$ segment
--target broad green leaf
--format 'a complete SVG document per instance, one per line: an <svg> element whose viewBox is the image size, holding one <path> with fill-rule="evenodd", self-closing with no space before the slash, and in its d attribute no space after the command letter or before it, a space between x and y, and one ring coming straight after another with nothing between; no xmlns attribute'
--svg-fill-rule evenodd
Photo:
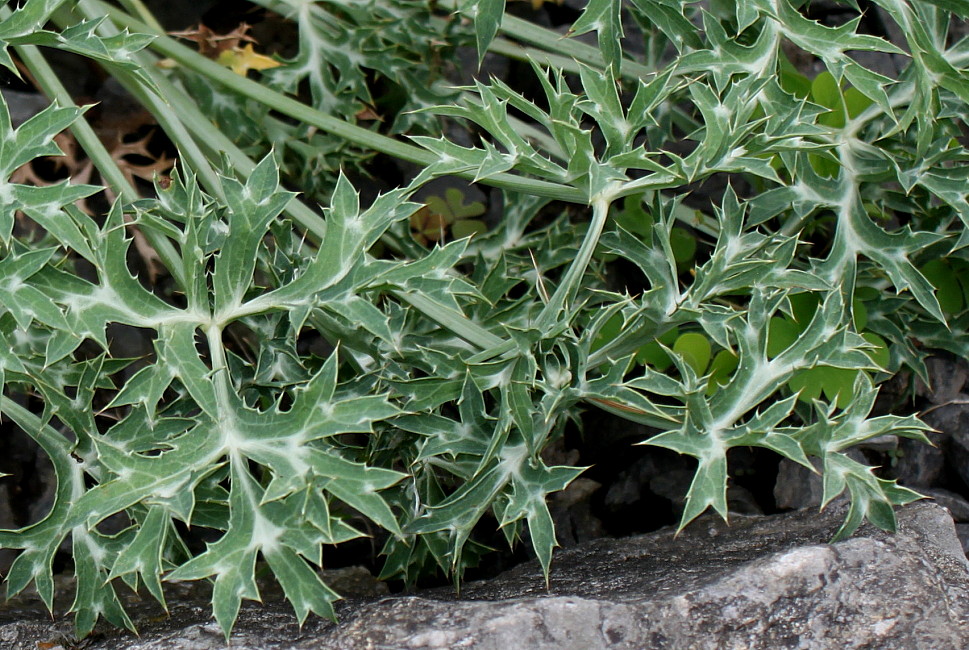
<svg viewBox="0 0 969 650"><path fill-rule="evenodd" d="M684 228L674 227L670 232L670 243L674 258L676 260L678 268L689 268L694 260L697 248L697 242L695 236Z"/></svg>
<svg viewBox="0 0 969 650"><path fill-rule="evenodd" d="M712 394L722 385L729 383L729 378L733 371L737 368L739 361L738 357L728 350L720 350L714 357L710 364L709 369L710 380L709 381L708 394Z"/></svg>
<svg viewBox="0 0 969 650"><path fill-rule="evenodd" d="M811 100L830 110L818 117L818 122L838 129L845 125L845 107L843 97L838 83L829 71L823 71L816 76L811 85Z"/></svg>
<svg viewBox="0 0 969 650"><path fill-rule="evenodd" d="M888 369L891 361L891 354L887 343L883 338L876 334L870 332L866 332L861 335L865 340L873 346L873 347L866 351L868 355L877 366L884 369Z"/></svg>

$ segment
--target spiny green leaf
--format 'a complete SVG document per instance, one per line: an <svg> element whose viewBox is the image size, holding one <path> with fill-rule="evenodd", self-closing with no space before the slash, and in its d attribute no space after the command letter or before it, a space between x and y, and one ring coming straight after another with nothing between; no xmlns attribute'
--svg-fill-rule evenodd
<svg viewBox="0 0 969 650"><path fill-rule="evenodd" d="M135 572L140 576L149 592L168 611L160 580L163 571L162 560L168 525L165 509L159 506L153 506L149 511L147 517L142 521L134 538L117 556L108 575L109 580Z"/></svg>
<svg viewBox="0 0 969 650"><path fill-rule="evenodd" d="M590 0L579 17L573 24L570 30L570 35L580 35L593 31L597 32L599 47L607 63L618 74L621 66L622 56L620 41L623 35L623 30L621 22L621 2L617 0Z"/></svg>
<svg viewBox="0 0 969 650"><path fill-rule="evenodd" d="M478 53L479 65L483 59L488 47L498 32L505 10L505 0L463 0L460 10L474 20L476 44Z"/></svg>

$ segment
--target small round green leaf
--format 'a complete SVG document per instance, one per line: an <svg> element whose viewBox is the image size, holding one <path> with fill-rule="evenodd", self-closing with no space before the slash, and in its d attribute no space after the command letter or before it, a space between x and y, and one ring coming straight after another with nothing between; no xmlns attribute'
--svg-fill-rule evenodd
<svg viewBox="0 0 969 650"><path fill-rule="evenodd" d="M624 198L621 210L616 213L615 218L616 223L626 230L641 237L644 241L650 239L652 231L653 221L652 216L642 208L642 195L631 195Z"/></svg>
<svg viewBox="0 0 969 650"><path fill-rule="evenodd" d="M673 327L657 338L657 341L668 347L673 345L679 336L679 327Z"/></svg>
<svg viewBox="0 0 969 650"><path fill-rule="evenodd" d="M810 163L817 174L827 178L837 178L841 166L837 161L815 154L809 154L808 157Z"/></svg>
<svg viewBox="0 0 969 650"><path fill-rule="evenodd" d="M798 69L780 50L778 53L778 81L782 89L786 92L800 99L805 99L809 97L811 90L811 80L801 73Z"/></svg>
<svg viewBox="0 0 969 650"><path fill-rule="evenodd" d="M810 95L812 82L802 74L798 73L791 65L790 69L785 67L780 70L779 77L779 82L783 90L791 94L800 99L805 99Z"/></svg>
<svg viewBox="0 0 969 650"><path fill-rule="evenodd" d="M610 317L602 326L596 336L591 346L591 350L594 351L600 348L617 337L621 331L624 320L622 314L617 312Z"/></svg>
<svg viewBox="0 0 969 650"><path fill-rule="evenodd" d="M673 345L679 335L679 331L677 327L673 327L662 335L655 341L648 343L640 348L637 352L636 357L636 361L643 365L649 365L658 371L663 372L669 368L672 364L672 360L666 351L663 346L669 347Z"/></svg>
<svg viewBox="0 0 969 650"><path fill-rule="evenodd" d="M678 267L690 265L694 260L697 248L697 244L695 236L688 230L677 227L673 227L670 233L670 243L674 258Z"/></svg>
<svg viewBox="0 0 969 650"><path fill-rule="evenodd" d="M969 305L969 262L958 258L952 258L949 260L952 267L954 275L958 278L963 290L964 303Z"/></svg>
<svg viewBox="0 0 969 650"><path fill-rule="evenodd" d="M452 227L452 236L456 239L460 239L487 232L487 225L482 221L477 219L464 219L455 222Z"/></svg>
<svg viewBox="0 0 969 650"><path fill-rule="evenodd" d="M836 404L838 408L843 409L849 405L854 396L853 389L855 380L860 370L828 367L819 367L819 376L822 386L822 390L826 398Z"/></svg>
<svg viewBox="0 0 969 650"><path fill-rule="evenodd" d="M869 286L858 286L855 290L855 297L858 299L866 302L876 300L882 295L882 292L877 288Z"/></svg>
<svg viewBox="0 0 969 650"><path fill-rule="evenodd" d="M694 332L687 332L678 337L673 346L673 351L684 359L697 375L702 375L706 369L711 359L711 346L709 341L704 335Z"/></svg>
<svg viewBox="0 0 969 650"><path fill-rule="evenodd" d="M857 331L863 330L866 326L868 322L868 312L864 302L856 297L852 303L854 322L855 327Z"/></svg>
<svg viewBox="0 0 969 650"><path fill-rule="evenodd" d="M803 329L799 324L782 317L774 317L769 320L768 329L767 354L769 358L775 357L781 353L796 341Z"/></svg>
<svg viewBox="0 0 969 650"><path fill-rule="evenodd" d="M808 325L816 312L820 302L817 293L805 292L803 293L795 294L788 297L791 307L792 313L794 320L804 328Z"/></svg>
<svg viewBox="0 0 969 650"><path fill-rule="evenodd" d="M845 123L844 106L841 92L838 83L827 70L818 74L812 83L811 98L813 102L831 110L818 116L818 123L837 128L843 127Z"/></svg>
<svg viewBox="0 0 969 650"><path fill-rule="evenodd" d="M954 314L961 312L965 305L963 290L956 275L944 259L934 259L921 267L919 270L936 289L936 296L943 313Z"/></svg>
<svg viewBox="0 0 969 650"><path fill-rule="evenodd" d="M827 399L835 403L838 408L844 408L848 406L854 397L853 391L854 381L860 371L852 369L845 369L826 366L818 366L797 373L788 381L788 387L794 392L800 391L799 400L808 403L820 396L822 392Z"/></svg>
<svg viewBox="0 0 969 650"><path fill-rule="evenodd" d="M672 365L672 361L667 353L659 343L654 341L639 348L635 357L636 361L642 365L648 365L656 370L660 372L664 372Z"/></svg>
<svg viewBox="0 0 969 650"><path fill-rule="evenodd" d="M792 392L799 392L798 400L809 404L820 396L822 388L821 379L818 375L823 375L821 366L796 372L788 382L788 386Z"/></svg>
<svg viewBox="0 0 969 650"><path fill-rule="evenodd" d="M849 118L854 118L861 114L866 109L874 103L870 98L863 94L855 88L851 87L846 89L843 94L843 98Z"/></svg>
<svg viewBox="0 0 969 650"><path fill-rule="evenodd" d="M875 347L865 350L865 352L879 368L887 369L891 359L891 354L887 342L880 336L874 333L866 332L861 336Z"/></svg>
<svg viewBox="0 0 969 650"><path fill-rule="evenodd" d="M714 357L709 368L709 378L707 394L711 395L721 386L726 385L729 381L732 374L739 364L739 358L732 352L728 350L720 350Z"/></svg>

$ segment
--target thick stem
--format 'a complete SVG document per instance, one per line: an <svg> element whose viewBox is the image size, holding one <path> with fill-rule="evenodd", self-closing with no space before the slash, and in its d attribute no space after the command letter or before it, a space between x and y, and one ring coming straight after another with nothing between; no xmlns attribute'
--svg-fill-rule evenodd
<svg viewBox="0 0 969 650"><path fill-rule="evenodd" d="M572 300L577 292L583 275L590 261L604 229L613 195L609 194L599 194L592 201L593 214L591 223L576 257L566 272L558 286L536 321L535 327L543 332L559 319L561 311L566 308L567 303Z"/></svg>

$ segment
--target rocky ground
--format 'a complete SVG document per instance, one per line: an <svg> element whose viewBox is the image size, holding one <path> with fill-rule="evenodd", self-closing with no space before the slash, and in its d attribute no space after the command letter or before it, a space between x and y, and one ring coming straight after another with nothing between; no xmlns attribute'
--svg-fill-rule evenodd
<svg viewBox="0 0 969 650"><path fill-rule="evenodd" d="M947 510L923 501L899 510L899 531L893 536L866 525L850 540L828 545L844 514L844 505L831 506L822 516L808 509L775 516L735 516L730 525L706 516L678 537L670 529L621 539L602 539L577 545L558 555L547 587L536 562L528 562L491 580L468 584L459 598L446 588L394 596L376 594L366 577L349 571L342 578L371 594L353 596L339 604L339 624L312 618L300 630L287 606L274 598L243 608L230 645L237 650L287 649L402 648L504 650L511 648L571 650L665 648L965 648L969 642L969 567ZM41 604L24 598L0 612L0 643L11 650L74 648L113 650L205 650L225 647L225 640L210 617L206 596L192 587L172 600L168 618L150 603L131 603L139 637L108 629L80 644L73 644L67 623L46 619Z"/></svg>

